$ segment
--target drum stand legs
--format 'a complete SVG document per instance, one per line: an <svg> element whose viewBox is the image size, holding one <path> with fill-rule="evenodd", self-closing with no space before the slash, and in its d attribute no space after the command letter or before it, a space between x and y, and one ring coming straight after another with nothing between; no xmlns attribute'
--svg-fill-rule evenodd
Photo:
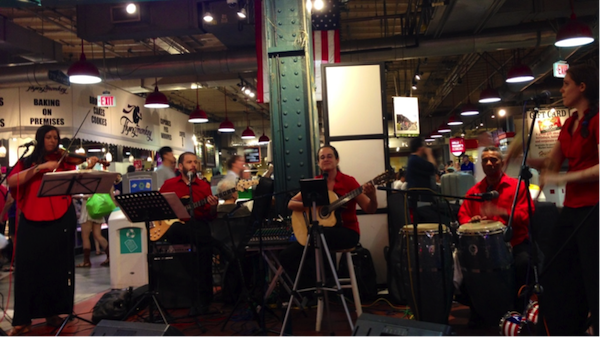
<svg viewBox="0 0 600 337"><path fill-rule="evenodd" d="M324 299L329 314L329 303L327 298L324 294L324 291L331 291L336 293L341 299L351 331L354 327L345 299L340 282L335 269L335 265L333 261L323 233L320 225L313 225L307 238L307 243L303 251L297 275L293 287L286 313L283 322L280 337L284 333L292 304L294 300L294 296L299 297L299 292L311 291L315 291L318 300L317 309L316 325L315 330L320 332L322 320ZM298 290L298 283L303 269L307 250L314 249L315 253L316 277L316 283L315 287ZM322 259L323 254L322 249L327 257L329 266L335 281L335 288L328 288L324 286L324 267ZM314 242L311 242L311 237Z"/></svg>

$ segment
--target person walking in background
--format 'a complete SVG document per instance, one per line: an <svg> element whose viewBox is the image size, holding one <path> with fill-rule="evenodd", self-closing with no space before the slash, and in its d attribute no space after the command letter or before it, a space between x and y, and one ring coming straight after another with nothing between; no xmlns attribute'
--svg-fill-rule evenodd
<svg viewBox="0 0 600 337"><path fill-rule="evenodd" d="M90 216L87 210L87 200L92 196L88 195L81 198L82 199L82 203L79 220L81 231L81 235L83 251L83 262L75 266L78 268L91 268L91 262L90 258L91 248L90 234L93 234L96 245L96 254L101 249L106 253L107 257L100 265L103 266L109 266L109 258L108 241L101 235L101 227L104 222L104 218L95 219Z"/></svg>
<svg viewBox="0 0 600 337"><path fill-rule="evenodd" d="M396 178L397 179L393 182L392 187L394 189L402 190L406 190L407 188L406 175L404 170L400 169L397 173Z"/></svg>
<svg viewBox="0 0 600 337"><path fill-rule="evenodd" d="M408 190L413 189L428 189L434 191L435 187L436 160L433 156L431 148L425 145L424 140L420 137L411 139L409 146L411 153L408 160L406 175L407 186ZM432 200L431 196L423 195L423 194L419 196L421 201L430 201Z"/></svg>
<svg viewBox="0 0 600 337"><path fill-rule="evenodd" d="M164 182L169 179L175 177L175 169L176 163L172 148L167 146L164 146L159 149L158 153L160 157L162 162L160 166L156 169L157 177L157 185L156 189L160 189Z"/></svg>

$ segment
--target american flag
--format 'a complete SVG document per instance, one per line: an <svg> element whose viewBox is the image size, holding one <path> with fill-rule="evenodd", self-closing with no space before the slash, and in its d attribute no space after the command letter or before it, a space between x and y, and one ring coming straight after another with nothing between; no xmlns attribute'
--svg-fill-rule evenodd
<svg viewBox="0 0 600 337"><path fill-rule="evenodd" d="M339 30L340 22L340 11L338 2L335 0L324 0L324 5L323 9L319 11L312 9L312 32L313 54L315 72L316 98L318 101L322 100L321 79L321 64L340 62L340 34ZM256 36L256 49L258 64L257 99L257 103L269 103L269 78L268 59L266 47L266 35L264 31L262 4L264 1L260 0L255 3Z"/></svg>

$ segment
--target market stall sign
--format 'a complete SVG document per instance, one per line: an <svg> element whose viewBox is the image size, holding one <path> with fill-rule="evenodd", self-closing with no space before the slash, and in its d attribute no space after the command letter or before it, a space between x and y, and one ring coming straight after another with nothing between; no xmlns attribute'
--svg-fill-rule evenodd
<svg viewBox="0 0 600 337"><path fill-rule="evenodd" d="M459 137L460 138L450 138L449 142L450 146L450 152L455 156L459 156L463 153L465 152L465 146L464 139Z"/></svg>

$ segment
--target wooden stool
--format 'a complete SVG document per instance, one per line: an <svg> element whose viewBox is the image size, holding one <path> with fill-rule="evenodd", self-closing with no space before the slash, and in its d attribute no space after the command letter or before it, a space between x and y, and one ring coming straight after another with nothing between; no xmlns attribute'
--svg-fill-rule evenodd
<svg viewBox="0 0 600 337"><path fill-rule="evenodd" d="M356 277L353 263L352 254L355 250L355 248L349 248L351 249L338 250L334 251L337 253L341 253L341 259L345 256L347 260L347 264L348 268L349 278L339 278L340 284L342 288L351 288L352 290L357 318L362 314L362 306Z"/></svg>

